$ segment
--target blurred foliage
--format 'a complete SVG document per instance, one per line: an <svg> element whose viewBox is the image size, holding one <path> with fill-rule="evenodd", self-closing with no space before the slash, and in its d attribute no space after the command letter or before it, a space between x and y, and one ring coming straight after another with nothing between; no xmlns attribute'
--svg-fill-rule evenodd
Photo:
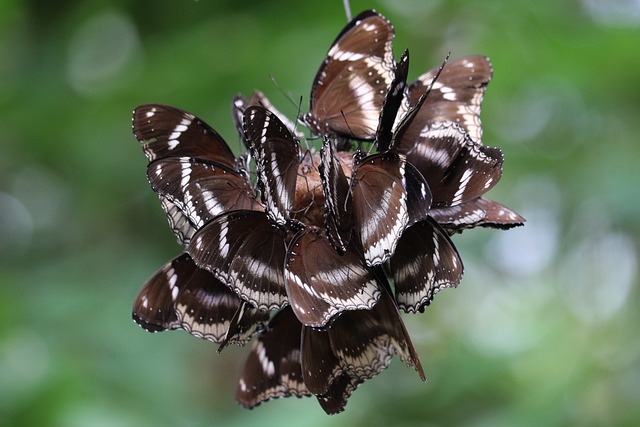
<svg viewBox="0 0 640 427"><path fill-rule="evenodd" d="M1 426L326 426L330 425L377 426L634 426L640 424L640 342L635 335L640 319L638 272L640 123L640 6L631 0L513 1L352 1L352 10L375 8L390 18L396 29L395 53L411 49L411 79L442 62L444 55L487 54L496 69L482 108L486 143L502 147L506 158L503 179L490 195L528 218L527 226L507 232L474 229L454 238L465 262L466 274L459 289L442 292L424 314L405 317L429 378L425 385L399 362L355 391L344 414L328 418L313 399L271 401L249 412L232 400L243 348L232 348L217 356L215 346L180 332L151 335L130 321L131 303L147 276L180 251L145 177L146 160L130 131L130 113L136 105L153 102L175 105L199 115L222 133L233 148L240 147L229 112L232 95L260 89L290 117L296 114L299 97L305 110L312 79L329 46L346 21L342 2L260 1L75 1L57 2L4 0L0 5L0 421Z"/></svg>

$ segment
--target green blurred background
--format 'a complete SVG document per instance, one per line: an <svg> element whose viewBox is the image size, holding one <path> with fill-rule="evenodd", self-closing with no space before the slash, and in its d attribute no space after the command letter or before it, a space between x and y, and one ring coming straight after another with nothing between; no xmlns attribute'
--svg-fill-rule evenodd
<svg viewBox="0 0 640 427"><path fill-rule="evenodd" d="M181 251L145 178L146 161L130 129L131 110L140 103L166 103L196 113L221 132L235 150L240 146L230 115L231 96L260 88L289 117L298 111L282 92L307 105L311 82L332 41L346 22L342 2L264 1L37 1L1 0L0 11L0 426L336 426L640 426L640 295L638 287L640 84L640 3L630 0L458 1L352 0L352 10L375 8L391 19L396 29L395 53L411 50L410 79L441 63L449 49L453 57L480 52L491 57L496 72L487 92L482 112L486 144L501 146L506 158L502 181L489 195L525 215L527 226L512 231L472 230L454 238L467 268L460 288L442 292L424 314L405 317L428 376L427 384L396 359L389 370L361 386L351 398L344 414L328 418L313 399L273 400L249 412L237 406L233 397L240 363L247 349L232 348L217 356L215 346L180 332L149 335L130 321L131 304L142 284L159 266Z"/></svg>

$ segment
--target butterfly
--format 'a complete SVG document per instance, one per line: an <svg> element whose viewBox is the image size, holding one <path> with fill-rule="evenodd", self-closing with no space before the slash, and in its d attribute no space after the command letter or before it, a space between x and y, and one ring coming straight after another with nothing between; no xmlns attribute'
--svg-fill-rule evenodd
<svg viewBox="0 0 640 427"><path fill-rule="evenodd" d="M250 309L236 322L232 321L244 302L225 285L205 270L198 268L188 254L183 253L160 268L144 285L134 302L132 316L135 322L148 331L153 332L168 330L182 329L197 337L220 343L226 338L227 342L243 345L260 329L262 329L268 320L268 312ZM228 333L233 324L232 334Z"/></svg>
<svg viewBox="0 0 640 427"><path fill-rule="evenodd" d="M380 14L372 10L367 10L355 17L341 32L333 43L314 79L310 97L310 111L302 117L303 122L316 134L345 136L352 139L371 140L375 138L379 117L388 89L394 78L396 64L393 57L392 46L394 30L390 22Z"/></svg>
<svg viewBox="0 0 640 427"><path fill-rule="evenodd" d="M323 327L339 314L345 311L360 309L370 309L377 302L381 292L376 278L366 267L361 253L354 240L343 254L338 254L321 228L308 226L295 235L289 246L285 268L287 293L293 310L300 321L306 326Z"/></svg>
<svg viewBox="0 0 640 427"><path fill-rule="evenodd" d="M243 407L252 408L267 400L281 397L294 396L302 397L311 395L303 380L300 358L301 354L300 349L302 325L289 307L277 312L264 330L260 332L252 344L248 355L243 365L236 390L236 399Z"/></svg>
<svg viewBox="0 0 640 427"><path fill-rule="evenodd" d="M260 203L256 199L247 174L239 170L236 158L222 137L202 120L191 114L176 108L157 104L137 106L133 115L133 131L137 139L143 143L143 151L148 159L147 176L152 189L157 192L170 225L177 237L180 244L188 244L195 231L212 219L223 212L240 209L261 210Z"/></svg>
<svg viewBox="0 0 640 427"><path fill-rule="evenodd" d="M501 176L503 157L501 150L483 145L480 109L485 89L492 76L492 68L488 58L481 56L467 56L452 60L424 74L408 87L405 105L409 105L407 113L396 128L391 145L394 151L405 155L408 162L415 166L429 184L433 197L432 209L430 215L451 233L479 225L503 228L508 228L522 224L524 219L512 210L496 202L481 197L497 183Z"/></svg>
<svg viewBox="0 0 640 427"><path fill-rule="evenodd" d="M321 160L318 168L322 183L324 199L324 223L328 238L335 249L340 253L344 253L351 240L353 232L352 201L350 194L350 183L345 173L333 140L325 136L323 140L323 146L320 153Z"/></svg>
<svg viewBox="0 0 640 427"><path fill-rule="evenodd" d="M381 264L390 258L394 251L400 237L407 227L427 216L430 210L432 196L428 184L416 168L407 161L405 156L392 151L378 153L357 159L352 172L351 183L351 192L355 233L359 238L367 265L372 266Z"/></svg>
<svg viewBox="0 0 640 427"><path fill-rule="evenodd" d="M242 369L236 393L237 400L245 407L253 407L269 399L288 396L315 396L326 413L333 414L343 411L349 397L358 385L376 375L388 367L394 354L399 356L403 361L416 369L423 380L425 376L419 359L391 296L384 290L378 303L371 310L356 310L343 313L328 329L317 329L302 325L289 307L282 310L275 315L265 330L259 332Z"/></svg>
<svg viewBox="0 0 640 427"><path fill-rule="evenodd" d="M374 308L370 310L360 310L346 312L336 319L331 328L325 331L304 327L302 333L302 349L301 360L303 377L306 385L317 397L320 404L327 413L337 413L343 410L349 396L358 385L378 374L388 367L394 354L407 364L414 367L423 381L425 377L420 361L392 298L385 290Z"/></svg>
<svg viewBox="0 0 640 427"><path fill-rule="evenodd" d="M243 366L236 390L236 399L243 407L252 408L264 402L272 399L292 396L301 397L313 395L306 385L303 378L301 359L301 335L303 327L289 307L278 312L271 320L267 328L258 334L257 338L253 343ZM355 380L347 374L343 374L332 382L324 393L315 396L323 409L329 414L334 414L343 411L349 396L362 379ZM331 351L330 347L326 344L322 350Z"/></svg>
<svg viewBox="0 0 640 427"><path fill-rule="evenodd" d="M425 306L429 305L436 293L447 287L455 287L460 283L463 273L463 263L454 245L443 228L433 218L429 217L408 227L400 238L396 250L388 263L388 270L394 284L395 299L399 308L408 312L423 311Z"/></svg>
<svg viewBox="0 0 640 427"><path fill-rule="evenodd" d="M300 150L298 142L291 133L275 114L261 106L251 106L245 110L243 121L244 134L256 163L259 186L268 218L277 226L284 226L289 218L294 202L298 169L300 162Z"/></svg>
<svg viewBox="0 0 640 427"><path fill-rule="evenodd" d="M508 228L522 224L525 220L512 210L496 202L487 199L482 196L497 184L502 174L503 154L498 148L486 146L473 141L469 133L456 122L439 122L431 124L420 132L415 144L409 150L400 145L397 150L406 154L407 160L419 170L429 184L433 199L430 215L451 233L479 225L501 228Z"/></svg>

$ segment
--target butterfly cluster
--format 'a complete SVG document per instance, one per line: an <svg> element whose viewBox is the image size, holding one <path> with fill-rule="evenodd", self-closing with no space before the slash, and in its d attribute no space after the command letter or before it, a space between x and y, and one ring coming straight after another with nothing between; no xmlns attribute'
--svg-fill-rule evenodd
<svg viewBox="0 0 640 427"><path fill-rule="evenodd" d="M149 161L147 176L184 251L149 278L133 304L133 320L150 332L179 329L221 345L252 343L237 386L236 399L249 409L276 396L315 396L326 413L342 412L351 393L359 384L386 369L394 354L426 378L399 312L422 312L440 289L458 286L464 267L450 236L465 229L480 226L506 229L522 224L524 219L508 208L483 196L501 177L503 157L499 149L483 145L479 106L493 71L487 57L469 56L452 60L408 83L409 52L396 61L391 48L395 30L387 19L375 11L364 11L348 24L334 41L312 84L309 112L297 118L312 134L305 141L323 141L320 150L300 148L304 135L258 91L249 98L236 97L231 109L246 151L237 158L222 137L202 120L177 108L156 104L139 106L133 113L133 131Z"/></svg>

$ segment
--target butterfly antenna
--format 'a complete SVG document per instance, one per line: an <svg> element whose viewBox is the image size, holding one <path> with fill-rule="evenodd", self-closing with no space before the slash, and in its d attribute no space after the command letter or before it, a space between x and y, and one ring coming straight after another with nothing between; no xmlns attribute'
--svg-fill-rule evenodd
<svg viewBox="0 0 640 427"><path fill-rule="evenodd" d="M301 101L298 103L295 102L290 92L284 90L284 89L278 82L273 74L269 74L269 77L274 84L291 104L293 106L299 110L300 110Z"/></svg>
<svg viewBox="0 0 640 427"><path fill-rule="evenodd" d="M440 67L439 68L435 76L429 85L429 86L426 91L423 95L424 97L428 96L428 95L441 74L445 66L448 61L451 54L451 51L449 51Z"/></svg>
<svg viewBox="0 0 640 427"><path fill-rule="evenodd" d="M300 160L300 164L305 164L305 161L307 161L313 166L314 166L312 154L310 149L306 149ZM302 176L299 172L298 175L298 176Z"/></svg>
<svg viewBox="0 0 640 427"><path fill-rule="evenodd" d="M347 119L345 115L343 110L340 110L341 115L345 123L345 124L349 130L349 133L353 135L354 135L354 133L352 129L351 129Z"/></svg>
<svg viewBox="0 0 640 427"><path fill-rule="evenodd" d="M303 99L302 94L299 98L298 102L296 103L293 98L290 92L285 91L283 87L278 83L274 75L270 74L269 75L270 78L275 85L285 97L297 110L296 120L295 121L293 130L294 136L301 138L302 134L301 132L299 135L297 126L298 126L300 120L299 120L302 108L302 103ZM306 137L305 142L306 144Z"/></svg>
<svg viewBox="0 0 640 427"><path fill-rule="evenodd" d="M435 83L438 79L442 72L450 56L451 52L450 50L426 90L419 98L415 105L411 106L409 110L401 121L396 130L392 140L392 147L396 140L402 140L405 133L420 110L425 100L433 88Z"/></svg>
<svg viewBox="0 0 640 427"><path fill-rule="evenodd" d="M302 95L301 95L298 102L296 118L300 117L302 107L301 107L303 99ZM297 135L297 129L299 122L299 120L295 120L294 129L294 135ZM308 145L307 138L305 138L305 144L307 147L307 149L309 149Z"/></svg>
<svg viewBox="0 0 640 427"><path fill-rule="evenodd" d="M317 186L313 187L313 189L309 183L309 178L305 175L310 172L313 173L310 169L316 169L317 171L317 167L313 161L313 156L311 151L307 150L303 155L300 161L300 165L302 166L302 173L298 170L297 177L304 179L306 190L305 195L310 195L309 203L305 206L295 210L290 211L296 213L301 213L304 215L316 204L315 195L315 190L319 187Z"/></svg>
<svg viewBox="0 0 640 427"><path fill-rule="evenodd" d="M351 11L350 4L349 0L343 0L343 3L345 10L346 17L348 22L349 22L352 20L352 16Z"/></svg>

